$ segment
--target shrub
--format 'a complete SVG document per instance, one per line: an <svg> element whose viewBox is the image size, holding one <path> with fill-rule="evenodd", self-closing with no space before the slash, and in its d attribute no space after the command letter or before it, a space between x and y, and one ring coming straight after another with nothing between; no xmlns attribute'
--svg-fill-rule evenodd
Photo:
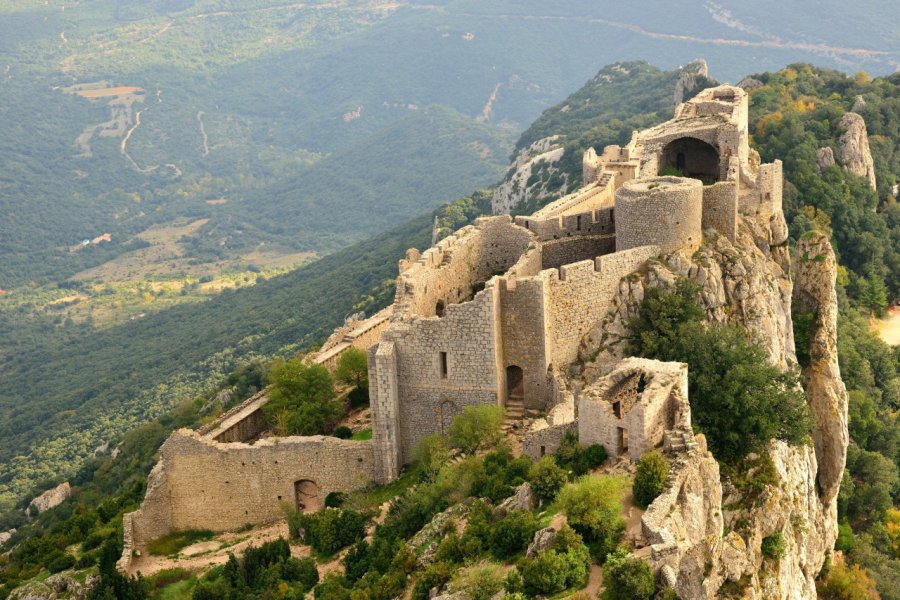
<svg viewBox="0 0 900 600"><path fill-rule="evenodd" d="M75 566L76 560L74 556L67 554L63 554L52 560L47 566L47 569L52 573L57 573L71 568Z"/></svg>
<svg viewBox="0 0 900 600"><path fill-rule="evenodd" d="M284 562L281 572L282 579L291 582L300 583L306 590L310 590L319 582L319 575L314 558L307 557L300 559L289 557Z"/></svg>
<svg viewBox="0 0 900 600"><path fill-rule="evenodd" d="M353 434L352 430L346 426L339 426L333 431L332 435L337 438L344 439L350 439Z"/></svg>
<svg viewBox="0 0 900 600"><path fill-rule="evenodd" d="M517 566L522 578L525 592L532 596L539 595L548 596L563 591L566 587L567 564L566 559L555 551L549 550L542 552L532 559L522 559Z"/></svg>
<svg viewBox="0 0 900 600"><path fill-rule="evenodd" d="M443 466L449 462L453 454L447 443L446 439L441 434L434 434L423 437L418 443L416 449L416 458L420 472L425 479L431 480L435 478Z"/></svg>
<svg viewBox="0 0 900 600"><path fill-rule="evenodd" d="M327 508L315 514L305 514L300 517L300 527L303 532L303 541L313 547L314 550L323 554L330 555L355 542L363 537L367 518L357 511Z"/></svg>
<svg viewBox="0 0 900 600"><path fill-rule="evenodd" d="M567 482L567 475L565 470L558 466L555 459L551 456L545 456L532 466L529 473L529 478L532 488L539 499L543 502L550 502L555 498L557 493Z"/></svg>
<svg viewBox="0 0 900 600"><path fill-rule="evenodd" d="M312 435L326 433L340 417L343 412L343 406L335 400L336 395L332 378L328 371L320 365L307 364L300 358L288 361L279 363L273 366L269 374L272 384L269 394L270 400L262 409L269 424L278 435Z"/></svg>
<svg viewBox="0 0 900 600"><path fill-rule="evenodd" d="M356 389L367 390L369 385L368 380L367 352L354 347L350 347L341 354L336 368L334 374L335 379L349 385L353 385Z"/></svg>
<svg viewBox="0 0 900 600"><path fill-rule="evenodd" d="M557 496L558 503L567 516L567 521L594 549L593 553L601 559L615 548L624 530L625 525L621 515L621 501L625 487L625 480L621 477L599 476L584 476L574 483L564 487Z"/></svg>
<svg viewBox="0 0 900 600"><path fill-rule="evenodd" d="M579 443L577 433L570 432L565 434L559 448L555 454L556 460L558 465L570 470L577 476L581 476L603 464L607 458L607 453L603 445L595 444L585 447Z"/></svg>
<svg viewBox="0 0 900 600"><path fill-rule="evenodd" d="M605 447L599 444L593 444L584 449L584 457L586 464L589 469L594 469L602 465L607 459L608 455Z"/></svg>
<svg viewBox="0 0 900 600"><path fill-rule="evenodd" d="M499 559L506 559L525 549L532 540L535 532L538 528L538 523L536 518L530 511L514 510L492 527L489 544L492 553Z"/></svg>
<svg viewBox="0 0 900 600"><path fill-rule="evenodd" d="M632 490L635 503L639 506L646 509L653 500L665 490L669 472L669 464L666 458L658 452L653 451L642 456L638 463Z"/></svg>
<svg viewBox="0 0 900 600"><path fill-rule="evenodd" d="M845 522L840 522L838 526L838 535L835 544L835 549L845 553L852 551L857 546L857 540L850 525Z"/></svg>
<svg viewBox="0 0 900 600"><path fill-rule="evenodd" d="M504 577L504 571L498 564L482 563L460 572L450 583L450 591L461 594L471 600L488 600L503 589Z"/></svg>
<svg viewBox="0 0 900 600"><path fill-rule="evenodd" d="M351 591L346 580L342 575L334 573L329 573L324 579L314 590L314 596L316 600L350 600ZM225 597L220 595L218 598Z"/></svg>
<svg viewBox="0 0 900 600"><path fill-rule="evenodd" d="M494 405L466 406L462 413L455 417L448 432L448 439L451 445L467 454L472 454L480 449L492 447L503 439L502 427L505 419L505 412L502 407Z"/></svg>
<svg viewBox="0 0 900 600"><path fill-rule="evenodd" d="M347 497L345 493L341 492L331 492L325 496L324 505L327 508L340 508L345 502Z"/></svg>
<svg viewBox="0 0 900 600"><path fill-rule="evenodd" d="M764 557L771 559L780 559L784 557L786 550L786 546L784 536L779 532L775 532L763 538L761 545L761 551Z"/></svg>
<svg viewBox="0 0 900 600"><path fill-rule="evenodd" d="M832 566L826 579L817 583L817 590L820 598L824 600L881 600L877 589L876 584L860 566L856 565L850 567L840 563Z"/></svg>
<svg viewBox="0 0 900 600"><path fill-rule="evenodd" d="M623 551L617 551L608 556L604 569L604 589L601 600L652 600L656 590L653 574L649 565L642 560L629 556Z"/></svg>
<svg viewBox="0 0 900 600"><path fill-rule="evenodd" d="M412 600L429 600L431 589L436 588L440 589L450 581L457 569L455 565L445 562L437 561L425 567L427 568L419 575L413 588L412 596Z"/></svg>
<svg viewBox="0 0 900 600"><path fill-rule="evenodd" d="M169 556L178 553L181 549L198 542L211 540L214 536L213 532L208 530L187 530L173 532L149 543L147 548L149 553L153 555Z"/></svg>

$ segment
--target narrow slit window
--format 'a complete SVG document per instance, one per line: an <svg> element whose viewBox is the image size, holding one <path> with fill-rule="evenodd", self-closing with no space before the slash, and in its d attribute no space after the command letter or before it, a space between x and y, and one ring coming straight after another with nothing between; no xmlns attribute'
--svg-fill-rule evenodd
<svg viewBox="0 0 900 600"><path fill-rule="evenodd" d="M446 379L448 376L448 365L447 352L440 352L440 375L442 379Z"/></svg>

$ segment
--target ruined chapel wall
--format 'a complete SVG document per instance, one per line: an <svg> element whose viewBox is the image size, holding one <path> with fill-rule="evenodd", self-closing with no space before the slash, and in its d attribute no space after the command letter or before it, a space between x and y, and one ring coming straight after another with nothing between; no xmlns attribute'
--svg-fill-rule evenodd
<svg viewBox="0 0 900 600"><path fill-rule="evenodd" d="M418 261L399 276L395 309L401 313L419 316L434 316L439 302L445 307L469 300L473 294L473 286L509 269L519 258L534 240L533 234L513 224L509 216L477 218L475 225L464 227L422 254Z"/></svg>
<svg viewBox="0 0 900 600"><path fill-rule="evenodd" d="M741 194L739 200L739 208L741 215L752 216L764 221L782 213L783 172L781 160L775 160L774 162L760 165L755 188Z"/></svg>
<svg viewBox="0 0 900 600"><path fill-rule="evenodd" d="M371 442L357 442L322 436L292 437L261 441L254 444L218 444L202 438L191 430L179 430L168 439L160 450L158 482L150 486L140 510L132 516L134 544L140 547L155 538L175 530L204 529L219 531L236 529L248 524L260 524L284 518L281 502L295 503L294 483L300 480L312 480L317 484L319 499L334 491L348 492L364 488L373 483L374 468Z"/></svg>
<svg viewBox="0 0 900 600"><path fill-rule="evenodd" d="M643 246L597 258L593 261L585 261L561 267L558 272L554 270L543 271L541 275L547 280L549 304L548 316L552 350L550 364L560 367L565 367L576 360L580 342L584 335L609 312L613 298L619 287L620 280L637 269L650 258L660 254L659 246Z"/></svg>
<svg viewBox="0 0 900 600"><path fill-rule="evenodd" d="M498 404L498 391L505 388L505 372L500 369L499 324L499 298L495 279L469 303L448 306L444 317L414 318L394 332L388 331L385 337L396 345L399 406L399 464L406 464L414 458L415 447L421 438L432 433L444 433L455 415L466 405ZM442 372L442 353L446 353L446 373Z"/></svg>

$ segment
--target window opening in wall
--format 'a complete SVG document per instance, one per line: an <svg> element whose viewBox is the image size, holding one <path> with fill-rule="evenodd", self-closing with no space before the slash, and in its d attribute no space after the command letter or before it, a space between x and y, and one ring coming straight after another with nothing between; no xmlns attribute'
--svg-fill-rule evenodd
<svg viewBox="0 0 900 600"><path fill-rule="evenodd" d="M621 402L616 400L613 404L613 408L614 416L619 419L621 419Z"/></svg>
<svg viewBox="0 0 900 600"><path fill-rule="evenodd" d="M435 313L437 317L443 317L445 314L445 305L443 301L439 300L436 304L435 309Z"/></svg>
<svg viewBox="0 0 900 600"><path fill-rule="evenodd" d="M544 457L546 454L546 446L540 446L540 457Z"/></svg>
<svg viewBox="0 0 900 600"><path fill-rule="evenodd" d="M576 228L577 230L581 230L581 224L582 218L579 214L576 218Z"/></svg>
<svg viewBox="0 0 900 600"><path fill-rule="evenodd" d="M446 379L448 376L448 363L447 352L440 352L439 361L440 359L440 375L442 379Z"/></svg>
<svg viewBox="0 0 900 600"><path fill-rule="evenodd" d="M642 394L646 387L647 382L646 381L645 374L641 373L637 385L637 393Z"/></svg>

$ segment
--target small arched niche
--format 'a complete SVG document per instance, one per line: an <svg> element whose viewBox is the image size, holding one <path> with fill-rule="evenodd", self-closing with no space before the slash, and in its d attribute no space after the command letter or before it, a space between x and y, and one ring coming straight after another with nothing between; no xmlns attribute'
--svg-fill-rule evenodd
<svg viewBox="0 0 900 600"><path fill-rule="evenodd" d="M322 506L322 501L318 485L314 481L307 479L303 479L295 482L294 487L296 508L298 512L309 513L318 511Z"/></svg>

